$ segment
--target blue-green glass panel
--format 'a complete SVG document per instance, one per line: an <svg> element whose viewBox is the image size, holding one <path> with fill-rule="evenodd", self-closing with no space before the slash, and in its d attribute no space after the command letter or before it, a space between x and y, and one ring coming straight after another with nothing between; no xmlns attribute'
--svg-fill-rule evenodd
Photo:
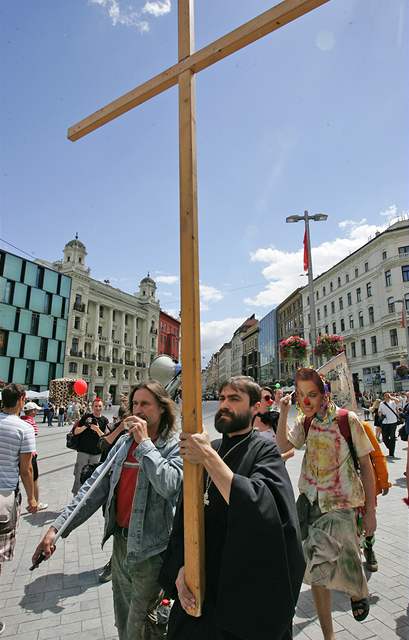
<svg viewBox="0 0 409 640"><path fill-rule="evenodd" d="M22 258L9 254L6 254L3 276L12 280L19 281L21 277L21 273L23 261Z"/></svg>
<svg viewBox="0 0 409 640"><path fill-rule="evenodd" d="M41 340L38 336L27 335L25 341L24 353L24 357L28 359L37 360L39 359L40 346Z"/></svg>
<svg viewBox="0 0 409 640"><path fill-rule="evenodd" d="M9 382L9 380L10 358L2 356L0 358L0 378L6 382Z"/></svg>
<svg viewBox="0 0 409 640"><path fill-rule="evenodd" d="M68 276L62 275L61 278L60 291L60 295L65 296L63 297L69 298L70 294L71 286L71 280Z"/></svg>
<svg viewBox="0 0 409 640"><path fill-rule="evenodd" d="M13 382L20 384L25 384L25 380L26 370L27 363L25 359L15 359L14 361L13 378Z"/></svg>
<svg viewBox="0 0 409 640"><path fill-rule="evenodd" d="M49 363L47 362L37 361L34 366L33 383L37 385L47 385L48 381Z"/></svg>
<svg viewBox="0 0 409 640"><path fill-rule="evenodd" d="M51 316L47 316L42 314L40 314L39 322L38 335L42 337L48 337L48 338L52 337L53 327L53 319Z"/></svg>
<svg viewBox="0 0 409 640"><path fill-rule="evenodd" d="M25 269L24 282L29 285L35 287L38 285L38 266L35 264L27 261Z"/></svg>
<svg viewBox="0 0 409 640"><path fill-rule="evenodd" d="M44 291L34 288L33 287L31 291L30 298L29 309L40 313L45 311L44 310L46 297L46 293Z"/></svg>
<svg viewBox="0 0 409 640"><path fill-rule="evenodd" d="M63 364L64 364L65 354L65 350L66 344L64 340L62 343L61 341L60 355L60 359L59 361Z"/></svg>
<svg viewBox="0 0 409 640"><path fill-rule="evenodd" d="M23 308L26 306L27 290L27 286L24 284L19 283L15 283L14 289L13 302L14 306Z"/></svg>
<svg viewBox="0 0 409 640"><path fill-rule="evenodd" d="M57 364L56 367L56 374L55 374L57 379L63 377L63 365L61 364Z"/></svg>
<svg viewBox="0 0 409 640"><path fill-rule="evenodd" d="M6 285L7 281L6 278L0 277L0 301L3 301L4 299L6 289Z"/></svg>
<svg viewBox="0 0 409 640"><path fill-rule="evenodd" d="M0 303L0 328L5 329L14 330L14 326L16 314L16 309L12 306Z"/></svg>
<svg viewBox="0 0 409 640"><path fill-rule="evenodd" d="M57 339L63 341L65 341L66 338L67 322L65 319L57 319L56 338Z"/></svg>
<svg viewBox="0 0 409 640"><path fill-rule="evenodd" d="M57 362L58 356L58 341L56 340L49 340L48 342L47 355L47 361L52 362Z"/></svg>
<svg viewBox="0 0 409 640"><path fill-rule="evenodd" d="M61 315L62 303L62 299L59 295L54 295L52 296L51 315L55 317L60 317Z"/></svg>
<svg viewBox="0 0 409 640"><path fill-rule="evenodd" d="M21 334L14 332L9 332L7 348L7 356L15 357L19 358L20 354L21 338Z"/></svg>
<svg viewBox="0 0 409 640"><path fill-rule="evenodd" d="M51 293L56 293L57 291L58 279L58 273L47 269L45 269L44 272L43 288L47 291Z"/></svg>
<svg viewBox="0 0 409 640"><path fill-rule="evenodd" d="M30 333L31 329L31 325L32 313L31 311L25 310L22 309L21 311L20 309L18 331L22 333Z"/></svg>

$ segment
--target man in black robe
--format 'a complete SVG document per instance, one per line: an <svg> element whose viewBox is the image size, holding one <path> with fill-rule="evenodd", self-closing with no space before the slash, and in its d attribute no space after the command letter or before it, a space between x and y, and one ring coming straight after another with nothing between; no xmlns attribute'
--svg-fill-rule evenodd
<svg viewBox="0 0 409 640"><path fill-rule="evenodd" d="M183 458L194 464L203 464L206 472L204 484L205 524L205 593L201 617L196 618L191 615L194 599L184 580L183 505L179 505L161 576L162 585L176 599L169 619L168 640L287 640L292 637L292 621L305 567L292 486L276 444L261 437L251 426L253 417L260 407L260 388L253 379L245 376L236 376L225 382L219 390L219 409L215 416L215 427L224 436L211 444L207 434L181 434L180 452Z"/></svg>

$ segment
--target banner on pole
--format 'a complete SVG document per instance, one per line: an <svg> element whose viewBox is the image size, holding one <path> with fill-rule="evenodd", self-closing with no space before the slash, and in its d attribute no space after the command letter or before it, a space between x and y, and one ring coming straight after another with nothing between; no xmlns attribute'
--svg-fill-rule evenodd
<svg viewBox="0 0 409 640"><path fill-rule="evenodd" d="M354 390L352 377L344 351L336 356L332 358L322 366L318 368L318 372L323 375L330 385L331 389L331 393L334 401L338 406L356 412L358 408Z"/></svg>

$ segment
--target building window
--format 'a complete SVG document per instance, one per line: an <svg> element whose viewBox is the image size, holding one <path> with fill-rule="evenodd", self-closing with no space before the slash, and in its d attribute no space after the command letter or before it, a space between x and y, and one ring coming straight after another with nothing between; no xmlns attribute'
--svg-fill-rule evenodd
<svg viewBox="0 0 409 640"><path fill-rule="evenodd" d="M409 265L405 265L401 267L402 271L402 278L404 282L409 282Z"/></svg>
<svg viewBox="0 0 409 640"><path fill-rule="evenodd" d="M309 312L308 315L308 324L311 325L311 316Z"/></svg>
<svg viewBox="0 0 409 640"><path fill-rule="evenodd" d="M409 256L409 245L401 247L398 248L398 250L399 256L403 257L404 256Z"/></svg>
<svg viewBox="0 0 409 640"><path fill-rule="evenodd" d="M363 311L359 311L358 317L359 319L359 327L362 328L364 327L364 320Z"/></svg>
<svg viewBox="0 0 409 640"><path fill-rule="evenodd" d="M317 309L317 319L319 322L320 318L320 309Z"/></svg>
<svg viewBox="0 0 409 640"><path fill-rule="evenodd" d="M75 362L69 362L69 373L77 373L77 363Z"/></svg>
<svg viewBox="0 0 409 640"><path fill-rule="evenodd" d="M125 325L128 325L128 316L129 315L125 314Z"/></svg>
<svg viewBox="0 0 409 640"><path fill-rule="evenodd" d="M335 312L335 303L333 300L331 303L331 313L334 314Z"/></svg>
<svg viewBox="0 0 409 640"><path fill-rule="evenodd" d="M352 295L353 294L349 293L347 295L347 302L348 306L351 306L352 304Z"/></svg>
<svg viewBox="0 0 409 640"><path fill-rule="evenodd" d="M327 317L328 314L327 305L324 305L324 317Z"/></svg>
<svg viewBox="0 0 409 640"><path fill-rule="evenodd" d="M351 357L354 358L356 357L356 344L355 342L351 342Z"/></svg>
<svg viewBox="0 0 409 640"><path fill-rule="evenodd" d="M98 326L98 336L102 336L102 326L100 326L102 325Z"/></svg>
<svg viewBox="0 0 409 640"><path fill-rule="evenodd" d="M329 334L329 329L328 325L325 325L325 334L329 335L327 334Z"/></svg>
<svg viewBox="0 0 409 640"><path fill-rule="evenodd" d="M339 299L339 310L343 310L343 299L341 296Z"/></svg>
<svg viewBox="0 0 409 640"><path fill-rule="evenodd" d="M368 308L369 322L369 324L374 324L374 309L372 306Z"/></svg>
<svg viewBox="0 0 409 640"><path fill-rule="evenodd" d="M31 335L35 335L36 336L38 335L39 321L39 315L35 313L33 313L31 319L31 329L30 331Z"/></svg>
<svg viewBox="0 0 409 640"><path fill-rule="evenodd" d="M364 271L367 272L368 272L369 268L369 266L368 262L365 262L364 267Z"/></svg>
<svg viewBox="0 0 409 640"><path fill-rule="evenodd" d="M341 278L339 275L337 279L338 288L341 287Z"/></svg>
<svg viewBox="0 0 409 640"><path fill-rule="evenodd" d="M75 306L77 306L81 305L82 300L82 296L80 294L76 294L75 297L75 303L74 301Z"/></svg>
<svg viewBox="0 0 409 640"><path fill-rule="evenodd" d="M407 312L409 312L409 293L407 293L404 298L405 302L405 307Z"/></svg>
<svg viewBox="0 0 409 640"><path fill-rule="evenodd" d="M98 377L102 377L103 375L103 368L102 366L98 366L97 369L97 375Z"/></svg>
<svg viewBox="0 0 409 640"><path fill-rule="evenodd" d="M332 325L332 330L333 334L336 334L336 322L333 322Z"/></svg>
<svg viewBox="0 0 409 640"><path fill-rule="evenodd" d="M89 373L89 365L87 364L83 364L82 369L82 374L84 375L88 375Z"/></svg>
<svg viewBox="0 0 409 640"><path fill-rule="evenodd" d="M398 346L398 340L397 329L395 328L390 330L390 343L391 347L395 347Z"/></svg>
<svg viewBox="0 0 409 640"><path fill-rule="evenodd" d="M99 308L99 318L103 318L104 316L104 307L101 305Z"/></svg>
<svg viewBox="0 0 409 640"><path fill-rule="evenodd" d="M355 272L354 272L355 274L355 278L358 278L359 274L359 272L358 268L355 268Z"/></svg>
<svg viewBox="0 0 409 640"><path fill-rule="evenodd" d="M346 274L345 277L345 282L348 283L349 283L349 274Z"/></svg>
<svg viewBox="0 0 409 640"><path fill-rule="evenodd" d="M74 318L74 329L80 330L80 317L76 316Z"/></svg>
<svg viewBox="0 0 409 640"><path fill-rule="evenodd" d="M323 298L326 294L326 288L327 287L323 286Z"/></svg>
<svg viewBox="0 0 409 640"><path fill-rule="evenodd" d="M330 290L332 293L333 289L333 283L334 282L330 281Z"/></svg>
<svg viewBox="0 0 409 640"><path fill-rule="evenodd" d="M388 313L394 313L395 311L395 306L394 299L393 297L389 297L387 300L388 308Z"/></svg>
<svg viewBox="0 0 409 640"><path fill-rule="evenodd" d="M391 286L391 272L390 270L386 270L384 276L385 274L385 285L387 286ZM403 268L402 269L403 271Z"/></svg>
<svg viewBox="0 0 409 640"><path fill-rule="evenodd" d="M349 328L354 328L354 322L353 315L350 315L349 318Z"/></svg>
<svg viewBox="0 0 409 640"><path fill-rule="evenodd" d="M371 283L367 283L366 285L367 297L371 297L372 295L372 290Z"/></svg>
<svg viewBox="0 0 409 640"><path fill-rule="evenodd" d="M344 332L345 330L345 323L344 319L342 319L340 320L341 332Z"/></svg>
<svg viewBox="0 0 409 640"><path fill-rule="evenodd" d="M372 354L376 354L377 352L377 341L376 336L372 336L371 339L371 346Z"/></svg>
<svg viewBox="0 0 409 640"><path fill-rule="evenodd" d="M361 354L362 356L366 356L366 341L365 339L361 339Z"/></svg>
<svg viewBox="0 0 409 640"><path fill-rule="evenodd" d="M360 302L361 300L361 288L358 288L356 291L356 296L357 302Z"/></svg>
<svg viewBox="0 0 409 640"><path fill-rule="evenodd" d="M386 260L387 258L387 253L388 252L384 251L382 253L382 260Z"/></svg>
<svg viewBox="0 0 409 640"><path fill-rule="evenodd" d="M307 295L307 306L309 306L310 302L309 295Z"/></svg>
<svg viewBox="0 0 409 640"><path fill-rule="evenodd" d="M319 298L319 293L317 289L316 294L316 300L320 299Z"/></svg>
<svg viewBox="0 0 409 640"><path fill-rule="evenodd" d="M112 329L111 334L111 338L114 339L115 339L115 329Z"/></svg>

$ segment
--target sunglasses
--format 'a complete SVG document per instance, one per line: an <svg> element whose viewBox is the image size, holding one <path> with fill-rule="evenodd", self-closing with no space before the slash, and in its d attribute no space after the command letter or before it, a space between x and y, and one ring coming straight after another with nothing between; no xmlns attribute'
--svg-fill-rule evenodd
<svg viewBox="0 0 409 640"><path fill-rule="evenodd" d="M267 396L263 396L262 399L262 400L267 401L269 401L273 398L269 395L265 395Z"/></svg>

